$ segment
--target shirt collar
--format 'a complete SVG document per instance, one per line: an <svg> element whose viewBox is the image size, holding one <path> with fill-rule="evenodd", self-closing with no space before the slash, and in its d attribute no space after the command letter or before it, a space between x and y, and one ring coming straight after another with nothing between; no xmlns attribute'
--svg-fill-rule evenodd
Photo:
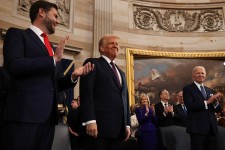
<svg viewBox="0 0 225 150"><path fill-rule="evenodd" d="M110 64L111 61L107 56L103 55L101 56ZM115 64L114 59L112 62Z"/></svg>
<svg viewBox="0 0 225 150"><path fill-rule="evenodd" d="M33 31L39 36L42 36L40 35L44 32L42 30L37 27L33 25L29 25L31 26L29 28Z"/></svg>
<svg viewBox="0 0 225 150"><path fill-rule="evenodd" d="M200 84L195 81L194 82L199 89L201 90L201 87L199 86L205 86L202 84Z"/></svg>
<svg viewBox="0 0 225 150"><path fill-rule="evenodd" d="M168 102L164 102L162 101L161 102L163 105L164 107L166 103L168 106Z"/></svg>

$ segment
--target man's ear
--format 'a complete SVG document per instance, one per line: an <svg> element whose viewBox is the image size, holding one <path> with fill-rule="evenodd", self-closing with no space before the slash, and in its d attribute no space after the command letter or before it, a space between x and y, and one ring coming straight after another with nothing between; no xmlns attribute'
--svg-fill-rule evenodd
<svg viewBox="0 0 225 150"><path fill-rule="evenodd" d="M46 14L46 13L43 8L39 8L38 16L39 15L42 19Z"/></svg>
<svg viewBox="0 0 225 150"><path fill-rule="evenodd" d="M105 49L102 47L100 47L100 52L104 52Z"/></svg>

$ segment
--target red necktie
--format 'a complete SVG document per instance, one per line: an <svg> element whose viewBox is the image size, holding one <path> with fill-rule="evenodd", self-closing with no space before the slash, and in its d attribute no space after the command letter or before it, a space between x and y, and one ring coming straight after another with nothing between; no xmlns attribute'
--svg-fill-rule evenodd
<svg viewBox="0 0 225 150"><path fill-rule="evenodd" d="M44 42L50 56L53 56L53 53L52 48L47 35L45 34L47 33L42 33L41 36L44 37Z"/></svg>

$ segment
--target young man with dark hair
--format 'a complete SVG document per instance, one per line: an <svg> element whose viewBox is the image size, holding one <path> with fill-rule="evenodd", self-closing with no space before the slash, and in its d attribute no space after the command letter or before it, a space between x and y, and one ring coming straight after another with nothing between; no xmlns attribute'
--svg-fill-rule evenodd
<svg viewBox="0 0 225 150"><path fill-rule="evenodd" d="M45 1L37 1L30 7L30 17L32 25L28 29L24 30L14 28L10 28L7 32L4 42L3 50L4 64L10 76L10 84L11 84L7 98L3 118L3 131L0 137L0 141L1 149L8 150L50 150L52 145L56 122L57 124L57 106L58 92L75 86L77 79L80 75L84 75L90 72L94 66L89 63L82 67L78 68L70 75L64 76L60 70L60 62L62 58L65 44L69 37L68 36L61 40L56 48L51 45L48 39L48 35L53 34L57 25L59 22L58 18L57 7L55 4Z"/></svg>

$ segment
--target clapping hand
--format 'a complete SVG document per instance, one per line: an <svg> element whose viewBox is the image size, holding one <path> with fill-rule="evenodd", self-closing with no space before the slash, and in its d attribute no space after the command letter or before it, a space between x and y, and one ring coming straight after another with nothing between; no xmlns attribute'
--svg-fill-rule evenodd
<svg viewBox="0 0 225 150"><path fill-rule="evenodd" d="M213 103L214 101L218 102L222 97L222 96L219 92L209 98L206 102L207 102L207 104Z"/></svg>
<svg viewBox="0 0 225 150"><path fill-rule="evenodd" d="M216 102L220 101L222 97L223 96L219 93L217 93L215 97Z"/></svg>
<svg viewBox="0 0 225 150"><path fill-rule="evenodd" d="M170 105L170 104L164 108L164 112L165 114L169 113L173 113L173 105Z"/></svg>
<svg viewBox="0 0 225 150"><path fill-rule="evenodd" d="M69 36L67 36L62 40L61 40L57 46L56 51L55 49L54 56L53 57L56 62L59 62L62 58L64 50L65 45L69 38Z"/></svg>
<svg viewBox="0 0 225 150"><path fill-rule="evenodd" d="M168 112L172 113L173 111L173 105L170 105L169 103L168 108Z"/></svg>

